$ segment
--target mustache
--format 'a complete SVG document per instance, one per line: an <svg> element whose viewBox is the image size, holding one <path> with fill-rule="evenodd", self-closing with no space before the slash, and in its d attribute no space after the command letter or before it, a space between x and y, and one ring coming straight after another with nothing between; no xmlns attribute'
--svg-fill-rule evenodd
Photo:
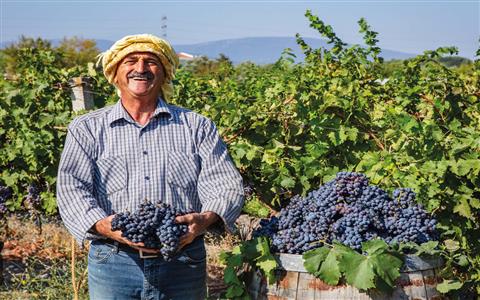
<svg viewBox="0 0 480 300"><path fill-rule="evenodd" d="M141 73L134 71L127 75L127 78L138 78L148 80L152 80L154 78L154 74L152 72L148 71Z"/></svg>

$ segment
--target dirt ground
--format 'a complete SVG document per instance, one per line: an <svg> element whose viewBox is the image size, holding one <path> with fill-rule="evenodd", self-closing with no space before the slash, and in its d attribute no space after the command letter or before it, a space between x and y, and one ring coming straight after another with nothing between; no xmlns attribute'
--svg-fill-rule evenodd
<svg viewBox="0 0 480 300"><path fill-rule="evenodd" d="M43 280L56 280L55 284L63 285L68 284L73 293L72 279L71 275L72 257L76 268L75 277L76 287L80 294L86 291L86 272L85 272L87 249L80 249L62 224L57 220L46 223L41 226L41 230L32 221L13 216L8 219L7 231L4 239L4 246L1 253L3 260L3 282L0 294L0 299L36 299L43 298L41 290L33 291L33 289L38 289L38 285L32 285L28 281L37 282ZM209 299L218 299L221 293L225 291L226 287L223 281L223 267L219 260L219 255L222 250L231 250L239 241L239 237L232 235L216 236L206 235L208 282ZM63 278L51 278L58 275Z"/></svg>

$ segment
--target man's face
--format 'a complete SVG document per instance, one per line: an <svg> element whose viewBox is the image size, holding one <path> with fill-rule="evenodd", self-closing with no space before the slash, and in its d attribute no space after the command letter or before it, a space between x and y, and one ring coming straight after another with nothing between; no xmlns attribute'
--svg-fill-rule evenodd
<svg viewBox="0 0 480 300"><path fill-rule="evenodd" d="M115 82L117 87L121 92L122 97L129 95L135 98L147 96L155 97L156 98L159 94L161 86L165 79L165 75L163 67L158 57L152 53L142 52L136 52L128 55L119 62L115 78Z"/></svg>

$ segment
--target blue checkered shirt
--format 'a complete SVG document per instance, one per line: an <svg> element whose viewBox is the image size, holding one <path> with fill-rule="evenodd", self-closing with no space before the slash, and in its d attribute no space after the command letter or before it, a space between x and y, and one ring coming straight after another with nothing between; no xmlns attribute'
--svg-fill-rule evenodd
<svg viewBox="0 0 480 300"><path fill-rule="evenodd" d="M76 118L69 126L65 145L60 162L57 183L57 198L60 214L67 228L82 246L86 239L101 238L89 231L97 221L112 214L125 211L133 211L146 199L153 201L162 201L184 210L193 210L198 212L211 211L220 216L227 230L232 230L234 222L240 213L243 203L243 187L241 177L228 155L226 146L221 139L212 121L192 111L168 104L159 98L155 112L149 122L144 127L134 121L124 108L120 101L115 105L106 107Z"/></svg>

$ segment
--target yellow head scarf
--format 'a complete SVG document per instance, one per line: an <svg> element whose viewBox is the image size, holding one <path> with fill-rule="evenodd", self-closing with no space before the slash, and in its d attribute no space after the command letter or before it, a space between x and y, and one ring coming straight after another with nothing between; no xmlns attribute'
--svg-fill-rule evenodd
<svg viewBox="0 0 480 300"><path fill-rule="evenodd" d="M98 63L102 63L104 75L105 75L109 83L114 83L114 79L117 71L117 64L127 55L134 52L147 52L152 53L158 56L165 70L165 82L161 88L161 92L164 99L168 102L170 101L173 95L173 85L172 81L174 78L176 69L179 64L178 58L173 48L167 41L150 34L140 34L136 35L126 36L113 44L110 49L104 52L99 55Z"/></svg>

